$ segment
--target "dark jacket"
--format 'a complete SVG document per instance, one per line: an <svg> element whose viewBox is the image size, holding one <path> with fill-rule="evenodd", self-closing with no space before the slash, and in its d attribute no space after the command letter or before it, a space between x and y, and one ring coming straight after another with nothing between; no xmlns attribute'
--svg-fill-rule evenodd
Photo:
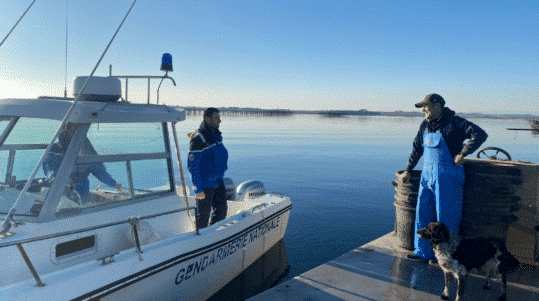
<svg viewBox="0 0 539 301"><path fill-rule="evenodd" d="M228 153L222 142L221 132L217 130L213 130L203 121L198 130L187 135L190 141L189 147L188 164L188 169L191 174L195 193L203 192L203 188L212 188L217 187L219 183L222 179L227 168Z"/></svg>
<svg viewBox="0 0 539 301"><path fill-rule="evenodd" d="M455 115L455 112L448 108L444 107L441 117L437 120L429 122L425 120L421 123L419 130L413 142L413 148L408 160L406 170L411 171L417 164L423 154L423 135L425 131L432 132L440 131L448 147L450 153L453 158L458 154L461 153L465 156L470 154L477 150L486 140L488 136L486 132L478 126L461 117ZM467 144L463 145L465 139L469 139Z"/></svg>

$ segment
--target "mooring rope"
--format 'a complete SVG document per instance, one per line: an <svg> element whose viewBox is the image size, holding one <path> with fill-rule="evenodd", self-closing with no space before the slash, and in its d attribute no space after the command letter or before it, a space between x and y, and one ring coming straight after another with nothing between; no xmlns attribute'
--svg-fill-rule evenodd
<svg viewBox="0 0 539 301"><path fill-rule="evenodd" d="M0 48L2 45L6 40L12 32L22 19L34 3L37 0L34 0L29 6L26 10L13 27L0 44Z"/></svg>

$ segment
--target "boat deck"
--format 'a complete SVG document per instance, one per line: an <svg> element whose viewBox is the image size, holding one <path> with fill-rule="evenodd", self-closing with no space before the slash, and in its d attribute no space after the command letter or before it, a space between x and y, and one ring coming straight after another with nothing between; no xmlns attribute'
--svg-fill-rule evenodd
<svg viewBox="0 0 539 301"><path fill-rule="evenodd" d="M407 260L405 256L411 252L397 246L397 238L392 232L324 264L247 300L251 301L268 300L277 301L292 300L311 301L322 300L326 301L333 300L439 300L444 286L443 274L440 268L427 263ZM519 269L508 276L507 300L539 300L539 266L521 265ZM473 272L468 278L465 300L497 300L500 295L500 285L497 281L493 283L489 291L482 288L485 281L484 270L474 274ZM450 300L454 300L456 295L456 282L452 281Z"/></svg>

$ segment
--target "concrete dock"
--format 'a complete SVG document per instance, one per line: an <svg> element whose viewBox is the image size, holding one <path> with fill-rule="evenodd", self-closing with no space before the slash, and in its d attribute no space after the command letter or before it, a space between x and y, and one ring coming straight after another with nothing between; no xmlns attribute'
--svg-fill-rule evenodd
<svg viewBox="0 0 539 301"><path fill-rule="evenodd" d="M407 260L405 256L411 252L398 247L396 235L392 232L311 270L293 278L247 300L258 301L264 300L279 301L296 300L300 301L363 300L441 300L440 296L444 287L443 273L438 266L432 266L427 263ZM539 300L539 266L522 264L518 270L508 276L507 300L521 301L526 300ZM484 270L471 274L468 278L465 300L497 300L500 295L500 285L497 281L493 283L489 291L482 288L486 278ZM452 281L451 290L449 300L454 300L456 296L456 281Z"/></svg>

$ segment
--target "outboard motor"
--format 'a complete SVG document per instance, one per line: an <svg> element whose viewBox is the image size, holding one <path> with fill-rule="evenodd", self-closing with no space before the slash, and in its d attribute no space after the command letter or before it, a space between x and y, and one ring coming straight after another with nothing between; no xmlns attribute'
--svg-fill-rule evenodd
<svg viewBox="0 0 539 301"><path fill-rule="evenodd" d="M228 178L223 178L223 183L225 187L226 193L226 199L228 200L235 201L236 199L236 195L235 186L232 179Z"/></svg>
<svg viewBox="0 0 539 301"><path fill-rule="evenodd" d="M250 180L245 182L244 182L239 185L236 192L237 194L237 198L239 201L243 201L248 199L252 199L265 195L266 193L265 187L261 181L254 180Z"/></svg>

